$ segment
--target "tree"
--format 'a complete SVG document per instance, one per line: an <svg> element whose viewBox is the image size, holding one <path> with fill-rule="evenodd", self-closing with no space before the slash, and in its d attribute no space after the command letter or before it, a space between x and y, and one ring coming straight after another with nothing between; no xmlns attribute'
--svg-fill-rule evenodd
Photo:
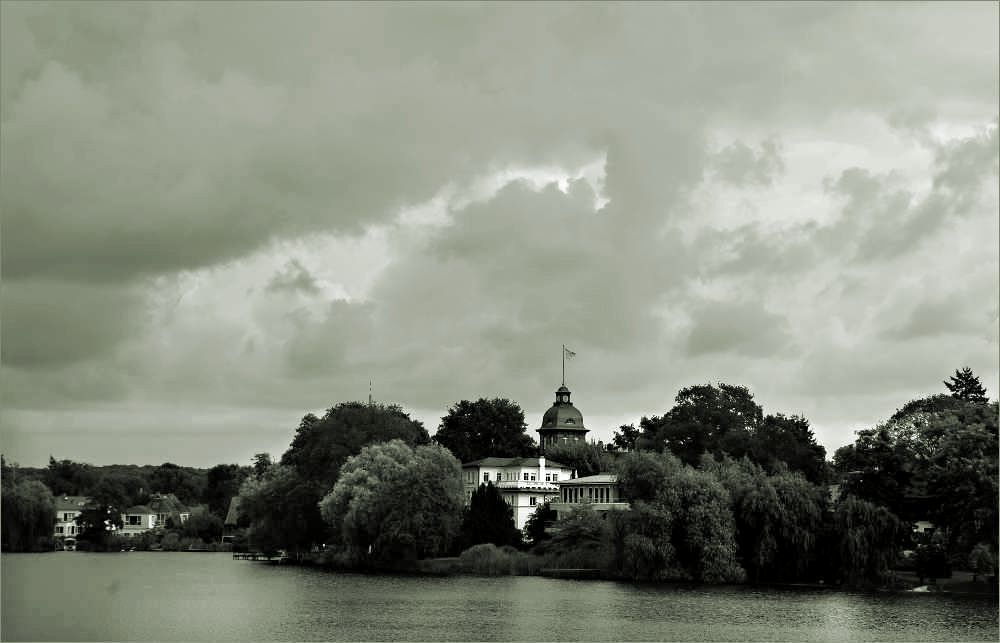
<svg viewBox="0 0 1000 643"><path fill-rule="evenodd" d="M842 580L850 585L879 585L884 581L891 564L895 561L902 533L900 520L885 508L848 495L838 503L833 514L832 530L834 539L832 554L836 561L836 567Z"/></svg>
<svg viewBox="0 0 1000 643"><path fill-rule="evenodd" d="M79 540L86 541L93 550L100 551L106 550L114 540L116 535L123 526L121 514L125 507L107 504L100 502L92 502L83 508L82 512L76 517L75 521L78 526Z"/></svg>
<svg viewBox="0 0 1000 643"><path fill-rule="evenodd" d="M611 450L617 450L627 452L634 450L641 431L632 424L623 425L614 433Z"/></svg>
<svg viewBox="0 0 1000 643"><path fill-rule="evenodd" d="M206 543L216 542L221 539L223 531L223 521L206 507L202 506L194 509L191 513L187 521L183 523L182 532L185 537L197 538Z"/></svg>
<svg viewBox="0 0 1000 643"><path fill-rule="evenodd" d="M978 377L975 376L971 368L966 367L960 370L956 370L955 375L951 376L949 381L943 382L953 397L966 401L985 404L988 400L985 387L983 387Z"/></svg>
<svg viewBox="0 0 1000 643"><path fill-rule="evenodd" d="M56 461L51 455L48 466L43 480L47 487L56 495L82 495L88 493L96 481L96 475L91 465L66 460Z"/></svg>
<svg viewBox="0 0 1000 643"><path fill-rule="evenodd" d="M538 546L543 542L550 539L551 535L547 532L547 527L557 519L557 512L552 509L549 502L545 502L538 506L527 520L525 525L524 532L527 539L534 546Z"/></svg>
<svg viewBox="0 0 1000 643"><path fill-rule="evenodd" d="M205 478L203 473L188 467L183 467L168 462L162 464L154 470L149 482L153 491L161 493L173 493L185 504L195 503L203 494L205 486Z"/></svg>
<svg viewBox="0 0 1000 643"><path fill-rule="evenodd" d="M452 406L442 420L434 439L439 444L447 448L463 463L470 462L490 456L501 457L527 457L537 452L537 445L528 433L523 411L520 406L508 399L500 398L489 399L481 398L474 402L463 400Z"/></svg>
<svg viewBox="0 0 1000 643"><path fill-rule="evenodd" d="M202 502L206 504L209 510L217 516L224 519L231 499L238 494L241 483L249 473L249 468L241 467L235 464L220 464L209 469L206 475L206 481L205 490L202 496Z"/></svg>
<svg viewBox="0 0 1000 643"><path fill-rule="evenodd" d="M464 514L461 533L462 549L483 543L491 543L501 547L505 545L517 546L522 543L521 533L517 528L514 519L512 507L505 501L497 488L490 482L478 487L472 494L471 501Z"/></svg>
<svg viewBox="0 0 1000 643"><path fill-rule="evenodd" d="M600 445L592 442L576 441L567 441L546 446L546 459L571 467L576 473L577 477L581 477L609 472L612 467L612 456Z"/></svg>
<svg viewBox="0 0 1000 643"><path fill-rule="evenodd" d="M35 480L21 480L9 482L5 479L2 489L2 520L0 526L3 551L32 551L42 548L44 541L51 539L55 520L55 507L53 495L44 484Z"/></svg>
<svg viewBox="0 0 1000 643"><path fill-rule="evenodd" d="M824 447L816 443L807 419L798 415L789 416L779 413L766 415L755 432L750 437L749 457L770 472L776 472L785 465L792 470L801 472L810 482L817 483L823 482L827 477L826 452Z"/></svg>
<svg viewBox="0 0 1000 643"><path fill-rule="evenodd" d="M297 551L310 549L312 545L326 542L330 531L319 512L319 502L335 485L344 462L370 444L399 438L409 445L426 444L430 439L422 424L412 419L397 406L346 401L330 408L321 419L310 413L303 417L289 448L283 455L278 465L272 465L267 454L258 454L254 460L255 482L241 488L241 510L253 524L250 534L256 543L265 543L270 547Z"/></svg>
<svg viewBox="0 0 1000 643"><path fill-rule="evenodd" d="M996 550L992 550L989 544L985 543L979 543L971 550L968 560L968 567L973 573L973 582L977 580L979 575L996 575L997 561Z"/></svg>
<svg viewBox="0 0 1000 643"><path fill-rule="evenodd" d="M723 451L735 457L742 457L749 449L749 435L763 422L763 411L746 387L721 383L717 387L710 384L693 386L682 389L675 398L676 405L662 417L644 418L640 421L641 436L637 441L637 447L657 451L668 448L684 462L695 466L704 452L718 453Z"/></svg>
<svg viewBox="0 0 1000 643"><path fill-rule="evenodd" d="M368 446L345 462L333 490L322 499L320 507L323 518L332 528L340 544L354 562L379 564L439 555L447 551L459 532L464 495L460 464L449 451L438 445L424 445L414 449L399 439Z"/></svg>

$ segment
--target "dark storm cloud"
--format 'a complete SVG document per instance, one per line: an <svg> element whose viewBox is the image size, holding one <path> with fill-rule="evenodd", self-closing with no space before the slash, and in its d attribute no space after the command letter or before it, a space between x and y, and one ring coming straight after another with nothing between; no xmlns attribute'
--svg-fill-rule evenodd
<svg viewBox="0 0 1000 643"><path fill-rule="evenodd" d="M320 291L315 278L297 259L290 259L283 269L275 273L266 288L271 291L288 291L295 292L300 291L309 294L316 294Z"/></svg>
<svg viewBox="0 0 1000 643"><path fill-rule="evenodd" d="M562 342L579 351L571 380L610 415L664 403L692 379L785 383L808 399L825 385L851 392L856 381L883 391L879 378L898 371L903 388L941 366L946 359L917 361L903 336L889 339L890 362L859 375L857 361L837 356L833 374L822 371L832 355L877 353L886 328L907 332L918 286L885 286L896 273L925 277L934 241L982 237L996 169L996 129L935 149L926 194L915 179L859 160L813 159L810 189L833 213L776 224L749 215L736 226L714 226L691 200L692 193L731 190L750 203L772 191L791 192L794 141L809 140L824 149L851 138L856 119L871 115L931 147L937 121L983 122L997 114L996 5L682 4L184 4L10 3L2 3L0 195L3 223L5 396L24 408L108 400L168 401L211 416L217 407L306 409L363 395L374 378L377 396L437 410L464 396L504 394L520 399L550 398ZM473 194L476 182L517 169L547 167L561 174L606 159L599 195L583 180L536 189L517 182L492 195ZM994 269L996 258L981 248L942 261L931 290L942 293L975 256ZM400 223L400 210L442 200L442 221L427 227ZM947 357L996 348L951 334ZM873 158L892 156L877 141L853 140ZM302 240L317 242L312 254L281 249ZM898 291L895 311L880 308L885 291ZM347 240L363 249L345 260ZM713 154L709 141L735 142ZM24 432L31 414L12 417ZM786 203L771 219L793 214Z"/></svg>

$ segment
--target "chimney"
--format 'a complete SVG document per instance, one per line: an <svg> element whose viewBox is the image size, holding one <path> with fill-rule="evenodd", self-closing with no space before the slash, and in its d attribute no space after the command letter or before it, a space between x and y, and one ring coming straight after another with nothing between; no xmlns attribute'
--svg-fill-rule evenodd
<svg viewBox="0 0 1000 643"><path fill-rule="evenodd" d="M546 461L544 456L539 456L539 476L538 478L539 482L544 482L546 478L545 477L546 473L545 469Z"/></svg>

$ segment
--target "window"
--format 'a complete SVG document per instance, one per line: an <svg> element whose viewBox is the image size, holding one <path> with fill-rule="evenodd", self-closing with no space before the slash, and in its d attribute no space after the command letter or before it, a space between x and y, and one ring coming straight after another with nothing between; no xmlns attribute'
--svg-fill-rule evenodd
<svg viewBox="0 0 1000 643"><path fill-rule="evenodd" d="M501 472L497 472L496 475L496 481L498 482L502 480L502 474Z"/></svg>
<svg viewBox="0 0 1000 643"><path fill-rule="evenodd" d="M552 473L552 482L557 482L559 479L559 475L557 471L556 473Z"/></svg>
<svg viewBox="0 0 1000 643"><path fill-rule="evenodd" d="M529 498L529 505L534 507L537 503L537 499L534 495Z"/></svg>
<svg viewBox="0 0 1000 643"><path fill-rule="evenodd" d="M483 475L483 482L489 482L489 472L484 472Z"/></svg>
<svg viewBox="0 0 1000 643"><path fill-rule="evenodd" d="M546 482L551 482L551 474L547 473L545 479Z"/></svg>
<svg viewBox="0 0 1000 643"><path fill-rule="evenodd" d="M534 473L530 474L530 481L536 481L536 475L537 474Z"/></svg>
<svg viewBox="0 0 1000 643"><path fill-rule="evenodd" d="M524 472L523 475L523 480L525 481L529 481L529 474L526 472Z"/></svg>
<svg viewBox="0 0 1000 643"><path fill-rule="evenodd" d="M72 521L74 517L73 513L64 513L63 516L63 522L67 522Z"/></svg>
<svg viewBox="0 0 1000 643"><path fill-rule="evenodd" d="M135 526L139 526L141 523L141 515L126 515L126 525Z"/></svg>
<svg viewBox="0 0 1000 643"><path fill-rule="evenodd" d="M56 533L58 534L62 534L64 533L64 529L63 526L57 526L56 529Z"/></svg>

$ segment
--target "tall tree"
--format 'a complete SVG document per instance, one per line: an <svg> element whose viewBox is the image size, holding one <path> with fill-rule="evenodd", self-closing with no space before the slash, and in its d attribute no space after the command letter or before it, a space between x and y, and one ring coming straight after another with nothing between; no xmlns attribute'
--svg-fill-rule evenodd
<svg viewBox="0 0 1000 643"><path fill-rule="evenodd" d="M31 551L39 549L44 541L52 537L55 518L55 508L53 495L45 485L36 480L20 480L8 482L5 478L2 489L2 501L0 505L2 509L2 522L0 522L0 538L4 551Z"/></svg>
<svg viewBox="0 0 1000 643"><path fill-rule="evenodd" d="M442 420L434 439L439 444L447 448L463 463L491 456L502 457L524 457L532 455L537 451L537 446L531 436L526 433L527 427L521 407L509 399L501 398L487 399L481 398L475 402L463 400L452 406Z"/></svg>
<svg viewBox="0 0 1000 643"><path fill-rule="evenodd" d="M978 377L975 375L970 367L966 367L960 370L956 370L955 375L951 376L949 381L943 382L953 397L967 401L985 404L988 400L985 387L983 387Z"/></svg>
<svg viewBox="0 0 1000 643"><path fill-rule="evenodd" d="M614 433L610 450L616 450L626 452L633 451L636 447L636 443L640 435L640 430L632 424L623 425Z"/></svg>
<svg viewBox="0 0 1000 643"><path fill-rule="evenodd" d="M461 526L461 514L464 496L460 464L449 451L438 445L426 445L413 448L399 439L368 446L347 460L333 489L320 503L322 515L353 559L358 562L381 563L440 555L449 549Z"/></svg>
<svg viewBox="0 0 1000 643"><path fill-rule="evenodd" d="M704 452L718 453L725 452L735 457L741 457L748 452L750 435L763 422L763 411L746 387L722 383L716 386L710 384L693 386L682 389L675 398L676 405L662 417L643 418L640 423L642 434L637 443L637 447L657 451L668 448L686 464L696 465Z"/></svg>
<svg viewBox="0 0 1000 643"><path fill-rule="evenodd" d="M491 543L498 546L510 545L515 546L520 545L522 541L521 533L516 527L511 506L505 501L497 488L490 482L478 487L472 494L470 503L464 512L461 535L462 549L483 543Z"/></svg>
<svg viewBox="0 0 1000 643"><path fill-rule="evenodd" d="M546 458L554 462L569 466L576 472L577 478L611 471L614 457L601 445L593 442L577 441L565 441L546 447Z"/></svg>
<svg viewBox="0 0 1000 643"><path fill-rule="evenodd" d="M206 475L205 490L200 500L207 505L209 510L217 516L224 519L231 499L238 494L241 483L249 473L249 468L244 468L234 464L220 464L209 469Z"/></svg>
<svg viewBox="0 0 1000 643"><path fill-rule="evenodd" d="M48 466L43 480L47 487L56 495L82 495L87 494L95 483L97 477L93 468L87 464L74 462L66 459L58 461L51 455Z"/></svg>

